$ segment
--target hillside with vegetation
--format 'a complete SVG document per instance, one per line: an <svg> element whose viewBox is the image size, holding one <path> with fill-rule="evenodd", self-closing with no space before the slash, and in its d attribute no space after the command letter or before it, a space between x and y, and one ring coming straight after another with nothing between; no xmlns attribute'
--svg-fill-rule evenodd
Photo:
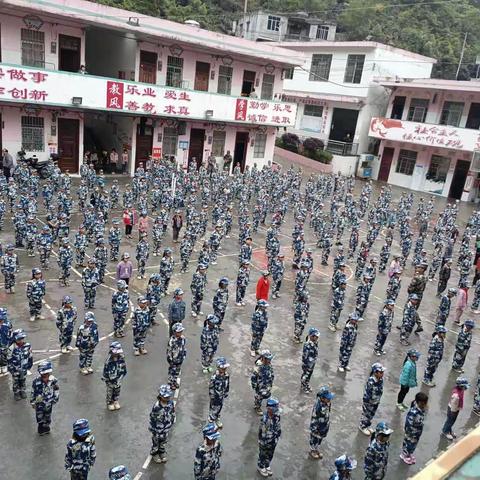
<svg viewBox="0 0 480 480"><path fill-rule="evenodd" d="M480 54L480 0L280 0L248 0L248 11L262 9L273 13L294 12L307 12L326 21L333 21L337 23L338 32L342 39L353 40L372 40L403 48L439 59L433 75L442 78L455 78L465 37L467 33L464 55L459 74L459 79L466 79L477 76L476 56ZM240 19L243 14L244 0L96 0L100 3L175 21L196 20L205 28L229 33L234 20Z"/></svg>

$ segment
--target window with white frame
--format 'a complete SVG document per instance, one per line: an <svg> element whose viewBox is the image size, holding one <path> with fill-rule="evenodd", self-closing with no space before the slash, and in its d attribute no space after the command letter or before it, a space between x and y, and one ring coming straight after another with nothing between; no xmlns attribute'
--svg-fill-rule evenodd
<svg viewBox="0 0 480 480"><path fill-rule="evenodd" d="M322 117L323 113L323 106L317 105L305 105L304 108L304 116Z"/></svg>
<svg viewBox="0 0 480 480"><path fill-rule="evenodd" d="M44 117L21 116L22 149L26 151L33 152L44 151Z"/></svg>
<svg viewBox="0 0 480 480"><path fill-rule="evenodd" d="M271 74L263 74L261 93L261 99L271 100L273 98L273 94L274 86L275 76Z"/></svg>
<svg viewBox="0 0 480 480"><path fill-rule="evenodd" d="M324 25L320 25L317 27L316 38L316 39L327 40L328 38L329 30L329 26Z"/></svg>
<svg viewBox="0 0 480 480"><path fill-rule="evenodd" d="M171 56L168 56L167 61L166 84L168 86L179 88L183 87L182 86L183 80L183 58Z"/></svg>
<svg viewBox="0 0 480 480"><path fill-rule="evenodd" d="M212 147L212 155L216 157L222 157L224 156L226 136L226 132L224 131L215 130L214 132L213 130Z"/></svg>
<svg viewBox="0 0 480 480"><path fill-rule="evenodd" d="M21 29L21 53L22 65L43 68L45 67L45 37L44 32L30 29Z"/></svg>
<svg viewBox="0 0 480 480"><path fill-rule="evenodd" d="M177 152L178 133L176 127L164 127L163 136L162 146L162 150L164 155L171 155L176 156Z"/></svg>
<svg viewBox="0 0 480 480"><path fill-rule="evenodd" d="M255 137L254 146L254 158L264 158L265 154L267 135L258 133Z"/></svg>
<svg viewBox="0 0 480 480"><path fill-rule="evenodd" d="M311 63L309 79L311 81L327 81L329 77L332 59L332 54L314 54L312 57L312 63Z"/></svg>
<svg viewBox="0 0 480 480"><path fill-rule="evenodd" d="M400 150L398 159L396 167L396 173L398 173L411 176L413 173L417 158L417 151L405 150Z"/></svg>
<svg viewBox="0 0 480 480"><path fill-rule="evenodd" d="M348 55L347 60L347 64L344 79L344 83L353 83L357 84L361 83L361 79L365 60L365 55Z"/></svg>
<svg viewBox="0 0 480 480"><path fill-rule="evenodd" d="M218 83L217 93L229 95L231 94L231 90L233 73L233 67L221 65L219 68L219 72Z"/></svg>
<svg viewBox="0 0 480 480"><path fill-rule="evenodd" d="M410 121L419 122L423 123L425 121L428 110L429 100L427 99L412 98L410 103L407 120Z"/></svg>
<svg viewBox="0 0 480 480"><path fill-rule="evenodd" d="M267 30L278 32L280 28L281 17L270 15L268 16L267 25Z"/></svg>
<svg viewBox="0 0 480 480"><path fill-rule="evenodd" d="M441 125L448 125L458 127L460 123L464 108L464 102L457 102L445 101L443 107L441 115L440 122Z"/></svg>

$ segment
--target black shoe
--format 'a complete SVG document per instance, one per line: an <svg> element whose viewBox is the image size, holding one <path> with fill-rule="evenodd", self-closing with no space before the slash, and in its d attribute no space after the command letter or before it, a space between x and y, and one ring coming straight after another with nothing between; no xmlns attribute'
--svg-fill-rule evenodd
<svg viewBox="0 0 480 480"><path fill-rule="evenodd" d="M424 330L422 326L420 326L413 332L417 334L423 331Z"/></svg>

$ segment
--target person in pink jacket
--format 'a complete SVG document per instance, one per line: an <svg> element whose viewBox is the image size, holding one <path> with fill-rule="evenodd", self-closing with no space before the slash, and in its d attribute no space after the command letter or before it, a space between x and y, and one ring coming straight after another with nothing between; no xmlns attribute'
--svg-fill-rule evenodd
<svg viewBox="0 0 480 480"><path fill-rule="evenodd" d="M457 301L455 313L455 317L454 324L460 325L461 321L460 320L467 306L468 302L468 295L469 285L465 283L465 285L458 289L457 297Z"/></svg>
<svg viewBox="0 0 480 480"><path fill-rule="evenodd" d="M138 224L139 241L142 237L142 233L146 233L148 237L148 227L149 229L148 218L146 214L147 213L141 212Z"/></svg>

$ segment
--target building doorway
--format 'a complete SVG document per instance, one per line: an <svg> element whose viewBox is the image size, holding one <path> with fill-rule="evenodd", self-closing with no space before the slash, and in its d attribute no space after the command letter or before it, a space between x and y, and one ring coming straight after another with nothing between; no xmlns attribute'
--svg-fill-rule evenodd
<svg viewBox="0 0 480 480"><path fill-rule="evenodd" d="M59 55L58 59L59 65L59 70L64 71L74 72L78 72L80 68L81 56L81 38L64 35L59 35Z"/></svg>
<svg viewBox="0 0 480 480"><path fill-rule="evenodd" d="M141 50L140 53L139 79L139 82L147 83L152 84L156 84L157 58L157 54L153 52L145 51Z"/></svg>
<svg viewBox="0 0 480 480"><path fill-rule="evenodd" d="M390 147L384 147L382 155L380 167L378 176L378 180L381 181L387 182L389 175L392 162L394 154L394 149Z"/></svg>
<svg viewBox="0 0 480 480"><path fill-rule="evenodd" d="M204 91L208 91L209 83L210 67L209 63L197 61L196 64L195 81L194 86L194 90Z"/></svg>
<svg viewBox="0 0 480 480"><path fill-rule="evenodd" d="M406 96L395 96L395 97L392 104L392 109L391 113L390 118L395 119L402 119L406 101Z"/></svg>
<svg viewBox="0 0 480 480"><path fill-rule="evenodd" d="M448 197L456 199L460 199L462 195L465 183L469 169L470 165L470 161L461 160L457 160L457 161Z"/></svg>
<svg viewBox="0 0 480 480"><path fill-rule="evenodd" d="M332 118L329 140L350 143L352 144L356 129L359 111L350 109L334 108Z"/></svg>
<svg viewBox="0 0 480 480"><path fill-rule="evenodd" d="M58 152L59 156L58 165L63 172L67 170L71 173L78 173L79 147L79 120L75 119L62 118L58 118Z"/></svg>
<svg viewBox="0 0 480 480"><path fill-rule="evenodd" d="M136 137L135 169L138 168L139 164L142 163L144 168L149 157L151 155L153 143L153 127L150 125L146 125L146 119L142 118L137 126Z"/></svg>
<svg viewBox="0 0 480 480"><path fill-rule="evenodd" d="M241 95L244 96L249 96L253 89L254 89L256 73L253 71L244 70Z"/></svg>
<svg viewBox="0 0 480 480"><path fill-rule="evenodd" d="M248 132L237 132L236 135L234 152L233 161L233 169L239 162L242 173L245 168L246 155L248 144L249 136Z"/></svg>
<svg viewBox="0 0 480 480"><path fill-rule="evenodd" d="M480 127L480 103L472 103L470 107L469 113L467 119L465 128L478 130Z"/></svg>
<svg viewBox="0 0 480 480"><path fill-rule="evenodd" d="M190 163L195 160L197 171L202 164L204 151L205 129L196 129L192 128L190 132L190 139L188 159L188 167L190 167Z"/></svg>

